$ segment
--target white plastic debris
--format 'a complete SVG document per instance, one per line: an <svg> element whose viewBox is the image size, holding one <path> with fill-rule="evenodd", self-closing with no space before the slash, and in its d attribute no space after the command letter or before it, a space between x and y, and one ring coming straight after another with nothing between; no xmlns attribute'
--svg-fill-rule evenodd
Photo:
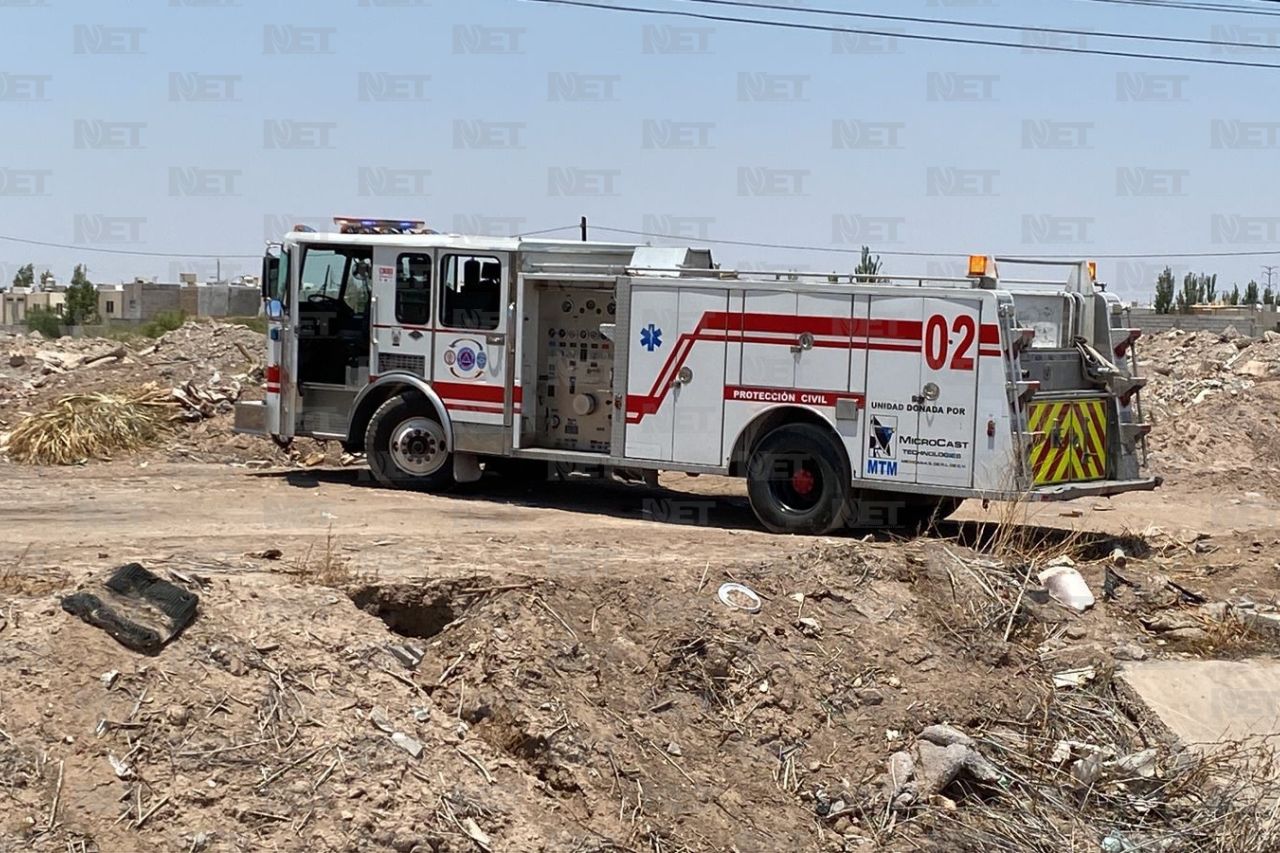
<svg viewBox="0 0 1280 853"><path fill-rule="evenodd" d="M725 583L720 586L718 592L718 599L727 607L752 613L759 612L762 606L759 596L747 586L737 583Z"/></svg>
<svg viewBox="0 0 1280 853"><path fill-rule="evenodd" d="M1038 580L1047 588L1051 598L1066 607L1082 612L1093 606L1095 602L1094 596L1084 579L1073 567L1063 564L1051 566L1038 574Z"/></svg>

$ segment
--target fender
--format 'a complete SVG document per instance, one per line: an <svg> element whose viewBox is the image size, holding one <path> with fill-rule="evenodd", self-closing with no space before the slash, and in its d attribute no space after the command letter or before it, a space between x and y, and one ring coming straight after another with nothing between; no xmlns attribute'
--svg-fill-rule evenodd
<svg viewBox="0 0 1280 853"><path fill-rule="evenodd" d="M442 400L427 381L415 374L404 372L392 372L383 375L369 384L358 393L352 405L346 433L350 438L358 420L363 419L366 423L373 412L367 414L363 411L367 400L379 390L391 385L407 385L420 392L431 404L439 421L443 427L446 435L447 449L452 452L454 445L454 433L451 420Z"/></svg>

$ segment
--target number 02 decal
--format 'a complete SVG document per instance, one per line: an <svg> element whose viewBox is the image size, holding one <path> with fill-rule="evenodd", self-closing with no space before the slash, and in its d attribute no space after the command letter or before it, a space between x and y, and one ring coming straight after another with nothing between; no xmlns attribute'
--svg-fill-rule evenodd
<svg viewBox="0 0 1280 853"><path fill-rule="evenodd" d="M930 317L926 323L924 331L924 352L927 364L931 370L942 370L947 364L950 342L947 319L944 315L936 314ZM977 323L973 316L961 313L954 318L950 331L960 336L959 342L951 356L950 370L974 370L975 360L970 354L977 336Z"/></svg>

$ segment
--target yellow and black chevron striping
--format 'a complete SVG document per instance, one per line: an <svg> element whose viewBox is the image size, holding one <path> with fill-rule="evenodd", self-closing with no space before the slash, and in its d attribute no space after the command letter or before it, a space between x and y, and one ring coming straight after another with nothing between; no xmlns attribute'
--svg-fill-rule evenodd
<svg viewBox="0 0 1280 853"><path fill-rule="evenodd" d="M1030 455L1035 485L1103 479L1107 474L1107 422L1106 399L1043 401L1032 403L1028 412L1028 429L1036 435Z"/></svg>

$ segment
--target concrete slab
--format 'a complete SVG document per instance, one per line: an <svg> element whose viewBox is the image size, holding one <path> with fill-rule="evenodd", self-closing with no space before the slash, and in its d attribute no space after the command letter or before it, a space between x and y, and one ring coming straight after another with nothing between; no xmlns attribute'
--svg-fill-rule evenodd
<svg viewBox="0 0 1280 853"><path fill-rule="evenodd" d="M1187 745L1209 745L1235 741L1261 739L1280 747L1280 660L1219 661L1215 660L1160 660L1127 664L1116 673L1119 681L1178 739Z"/></svg>

